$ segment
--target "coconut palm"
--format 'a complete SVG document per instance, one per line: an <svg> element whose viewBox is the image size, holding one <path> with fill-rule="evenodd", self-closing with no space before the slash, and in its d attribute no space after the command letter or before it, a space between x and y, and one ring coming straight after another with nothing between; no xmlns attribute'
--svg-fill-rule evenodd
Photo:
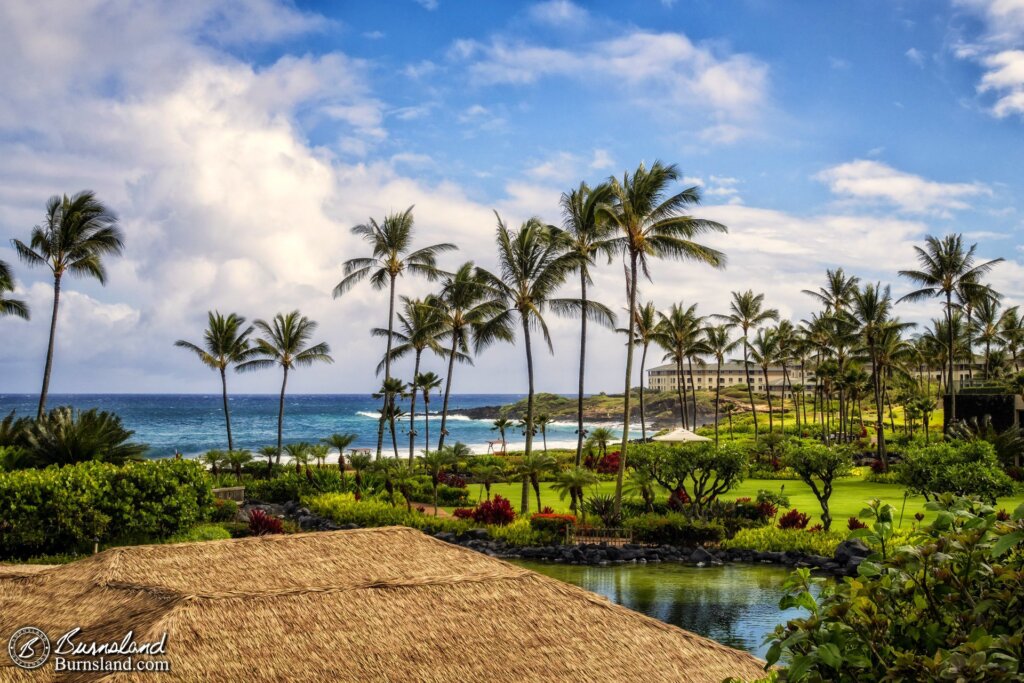
<svg viewBox="0 0 1024 683"><path fill-rule="evenodd" d="M492 431L498 431L499 433L502 445L502 453L506 454L507 450L506 435L506 431L513 426L513 422L509 419L505 417L499 417L493 421L492 428L491 426Z"/></svg>
<svg viewBox="0 0 1024 683"><path fill-rule="evenodd" d="M452 274L443 276L440 292L435 296L428 298L428 302L439 310L442 329L439 338L445 340L448 345L448 372L445 382L438 449L443 448L447 433L446 426L456 361L472 364L470 353L471 344L475 353L479 353L496 340L514 342L514 331L510 319L503 325L485 325L505 310L501 295L491 284L493 276L486 275L471 262L465 262Z"/></svg>
<svg viewBox="0 0 1024 683"><path fill-rule="evenodd" d="M542 437L544 454L547 454L548 450L547 441L547 427L555 421L546 413L542 413L537 415L534 421L535 428L538 429Z"/></svg>
<svg viewBox="0 0 1024 683"><path fill-rule="evenodd" d="M481 455L470 469L476 481L485 487L486 494L486 499L490 501L491 485L505 480L505 470L500 464L492 460L486 459Z"/></svg>
<svg viewBox="0 0 1024 683"><path fill-rule="evenodd" d="M392 335L397 344L390 351L391 359L396 360L410 353L414 355L413 381L410 385L409 446L409 465L413 466L414 458L416 430L415 423L418 389L415 385L415 381L418 376L423 353L428 350L443 356L444 352L438 341L438 336L442 330L441 319L437 309L420 299L413 299L401 296L402 312L398 314L398 330L374 328L371 333L375 336L385 336ZM386 358L377 366L378 375L386 363Z"/></svg>
<svg viewBox="0 0 1024 683"><path fill-rule="evenodd" d="M359 438L357 433L335 433L321 440L321 443L337 450L339 455L338 466L339 470L344 474L345 466L345 451Z"/></svg>
<svg viewBox="0 0 1024 683"><path fill-rule="evenodd" d="M1019 306L1012 306L1006 310L1000 319L999 341L1002 347L1010 356L1014 372L1020 372L1020 358L1021 350L1024 345L1024 317L1020 313Z"/></svg>
<svg viewBox="0 0 1024 683"><path fill-rule="evenodd" d="M540 477L556 468L557 462L554 457L543 453L528 453L523 456L515 469L516 476L522 479L524 486L532 486L536 497L537 509L542 510L540 491Z"/></svg>
<svg viewBox="0 0 1024 683"><path fill-rule="evenodd" d="M234 449L231 426L226 377L228 368L239 364L250 358L253 352L249 337L255 329L251 326L245 326L245 318L232 313L225 316L217 311L209 311L208 316L208 326L204 333L202 346L180 339L175 342L175 346L191 351L206 366L219 372L222 383L222 401L226 427L228 447L229 452Z"/></svg>
<svg viewBox="0 0 1024 683"><path fill-rule="evenodd" d="M1002 316L1006 314L1000 311L1001 304L998 298L993 296L986 296L976 303L972 329L979 343L984 346L983 361L983 378L988 381L992 373L992 355L993 345L999 342L1002 323Z"/></svg>
<svg viewBox="0 0 1024 683"><path fill-rule="evenodd" d="M588 442L594 446L597 450L599 455L599 459L603 460L606 457L609 445L617 436L612 429L605 427L597 427L590 431L588 438Z"/></svg>
<svg viewBox="0 0 1024 683"><path fill-rule="evenodd" d="M810 290L802 290L803 293L812 297L822 305L827 313L839 313L847 309L859 283L859 279L854 276L847 276L842 268L834 270L830 269L826 270L826 285L816 291Z"/></svg>
<svg viewBox="0 0 1024 683"><path fill-rule="evenodd" d="M778 362L779 356L779 338L776 328L759 328L748 345L750 361L762 370L768 402L769 434L773 432L773 409L772 394L768 379L768 372L770 367Z"/></svg>
<svg viewBox="0 0 1024 683"><path fill-rule="evenodd" d="M28 320L30 316L29 307L23 300L14 299L6 297L6 294L15 290L16 283L11 269L6 262L0 260L0 317L9 316L15 316Z"/></svg>
<svg viewBox="0 0 1024 683"><path fill-rule="evenodd" d="M683 365L687 358L691 348L699 341L700 327L702 318L696 314L697 304L684 308L683 304L673 304L668 313L658 313L659 321L654 334L654 341L666 351L664 360L673 362L676 368L677 384L676 388L680 412L681 427L688 428L686 401L684 397L686 389L686 381L683 371Z"/></svg>
<svg viewBox="0 0 1024 683"><path fill-rule="evenodd" d="M560 500L564 500L566 496L570 497L570 509L574 515L583 511L584 493L585 489L598 483L599 479L595 473L583 467L574 467L558 473L551 487L553 491L559 494Z"/></svg>
<svg viewBox="0 0 1024 683"><path fill-rule="evenodd" d="M123 236L114 213L99 200L92 191L85 190L70 197L66 195L52 197L47 201L45 223L33 227L28 245L17 238L11 241L21 260L31 266L46 266L52 272L54 297L46 359L37 416L42 418L45 408L51 376L62 281L65 274L92 277L104 285L106 281L106 270L102 259L109 255L121 255L123 248Z"/></svg>
<svg viewBox="0 0 1024 683"><path fill-rule="evenodd" d="M319 325L296 310L286 314L278 314L269 322L257 319L254 324L263 336L256 340L256 345L252 352L252 357L236 366L236 370L244 372L271 368L277 366L282 369L282 381L279 400L279 411L277 429L277 462L280 463L280 452L282 448L283 428L286 389L289 372L300 367L308 367L318 363L333 363L328 344L324 342L311 344L311 338Z"/></svg>
<svg viewBox="0 0 1024 683"><path fill-rule="evenodd" d="M743 357L743 365L749 400L753 417L755 440L758 436L758 418L753 396L753 384L750 374L750 353L749 332L753 329L770 321L777 321L779 317L777 309L764 309L764 294L755 294L751 289L744 292L732 291L732 299L730 303L730 313L723 316L717 316L725 321L729 328L739 328L742 335Z"/></svg>
<svg viewBox="0 0 1024 683"><path fill-rule="evenodd" d="M518 318L522 330L526 358L528 385L525 438L525 458L532 455L533 443L535 394L533 352L531 333L539 331L551 352L553 348L544 315L549 308L559 314L573 314L580 310L579 301L553 298L554 293L578 264L574 254L563 252L559 229L541 223L539 219L533 218L523 223L519 230L510 230L498 215L497 240L500 275L490 276L492 285L503 297L506 309L485 325L482 334L489 334L488 328L508 329L514 316ZM524 480L520 513L527 514L529 506L528 486Z"/></svg>
<svg viewBox="0 0 1024 683"><path fill-rule="evenodd" d="M253 460L253 456L251 452L243 449L244 450L229 450L224 456L223 462L227 465L231 467L235 474L237 481L242 482L242 468Z"/></svg>
<svg viewBox="0 0 1024 683"><path fill-rule="evenodd" d="M416 374L412 390L421 392L424 400L425 446L425 453L430 454L430 393L442 386L443 380L433 372L427 372Z"/></svg>
<svg viewBox="0 0 1024 683"><path fill-rule="evenodd" d="M455 245L448 243L441 243L413 250L412 241L414 227L413 208L411 205L406 211L387 215L380 224L372 218L365 224L357 225L351 229L352 234L362 239L372 247L371 256L346 260L343 266L344 277L333 290L334 298L340 297L360 281L369 278L371 285L378 290L388 287L389 293L388 329L384 373L385 380L391 378L392 333L395 313L396 280L406 272L425 276L429 280L435 280L440 274L436 267L436 259L439 254L457 249ZM378 429L377 458L382 454L384 418L383 413Z"/></svg>
<svg viewBox="0 0 1024 683"><path fill-rule="evenodd" d="M581 462L584 437L583 418L584 403L587 327L588 319L609 327L614 326L614 314L604 305L588 300L587 287L593 283L590 271L598 255L606 256L610 262L615 246L611 238L613 229L607 219L607 204L611 197L611 187L605 183L592 188L585 183L580 183L579 187L561 196L560 204L562 211L566 251L576 256L576 268L580 277L580 318L581 322L577 406L577 438L576 459L577 465Z"/></svg>
<svg viewBox="0 0 1024 683"><path fill-rule="evenodd" d="M303 467L307 466L312 455L312 445L306 442L298 442L285 445L283 449L292 460L296 473L301 473Z"/></svg>
<svg viewBox="0 0 1024 683"><path fill-rule="evenodd" d="M368 453L353 453L349 458L349 463L353 470L354 474L354 485L356 493L361 493L362 489L362 473L366 471L372 467L373 461Z"/></svg>
<svg viewBox="0 0 1024 683"><path fill-rule="evenodd" d="M438 516L438 489L441 482L441 475L457 461L450 449L440 449L436 451L419 457L419 461L420 465L430 478L432 489L434 512L434 517Z"/></svg>
<svg viewBox="0 0 1024 683"><path fill-rule="evenodd" d="M713 356L716 362L715 412L714 417L715 443L717 448L719 441L719 414L721 379L721 369L727 355L733 352L739 344L740 340L731 340L729 326L723 325L704 327L704 344L709 354Z"/></svg>
<svg viewBox="0 0 1024 683"><path fill-rule="evenodd" d="M388 424L391 437L394 457L399 458L396 431L396 421L402 415L402 410L397 404L396 398L407 394L408 388L406 384L399 379L393 377L383 381L380 389L372 395L374 399L383 399L380 424ZM379 450L376 459L381 460L381 454Z"/></svg>
<svg viewBox="0 0 1024 683"><path fill-rule="evenodd" d="M638 306L634 314L634 330L633 343L641 347L639 403L642 439L647 440L646 421L645 390L646 363L647 353L650 345L654 340L658 319L654 301L650 301L642 306ZM616 331L626 334L629 332L628 328L620 328Z"/></svg>
<svg viewBox="0 0 1024 683"><path fill-rule="evenodd" d="M982 282L982 278L991 271L994 266L1005 259L999 258L979 263L976 256L977 244L966 247L962 235L948 235L941 239L928 235L924 247L914 246L920 270L902 270L898 273L920 287L902 297L896 302L913 301L936 297L944 298L949 350L954 348L953 303L953 293L958 293L967 298L976 298L978 294L991 289ZM949 353L947 388L950 395L950 422L956 422L956 390L954 377L955 365L955 353Z"/></svg>
<svg viewBox="0 0 1024 683"><path fill-rule="evenodd" d="M223 451L215 449L206 452L201 456L201 460L210 470L212 475L216 477L219 473L219 468L225 463L226 455Z"/></svg>
<svg viewBox="0 0 1024 683"><path fill-rule="evenodd" d="M613 244L626 258L628 264L627 311L637 310L637 282L640 272L650 280L650 259L669 258L694 261L724 268L725 257L722 253L692 240L699 235L713 231L726 232L727 228L719 223L686 215L684 211L700 203L699 187L690 187L676 194L669 194L669 187L681 177L676 166L655 161L649 170L642 163L633 174L624 173L621 180L610 179L612 198L608 219L619 233ZM615 489L615 514L620 515L624 468L627 456L631 410L630 402L635 344L627 343L621 459ZM635 339L635 318L631 314L627 339Z"/></svg>

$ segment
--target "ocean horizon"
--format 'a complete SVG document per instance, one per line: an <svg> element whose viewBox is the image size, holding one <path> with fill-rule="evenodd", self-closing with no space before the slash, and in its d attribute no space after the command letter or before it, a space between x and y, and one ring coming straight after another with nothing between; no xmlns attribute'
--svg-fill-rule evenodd
<svg viewBox="0 0 1024 683"><path fill-rule="evenodd" d="M95 408L116 413L127 428L135 432L133 439L148 445L147 458L171 457L177 453L192 457L212 449L226 449L227 445L221 394L83 393L79 394L49 394L48 409L69 405L77 409ZM376 448L380 401L367 394L289 394L285 400L284 443L317 442L333 433L355 433L359 435L352 447ZM233 394L228 397L235 448L253 450L276 443L279 394ZM474 419L458 414L460 410L513 403L527 396L523 394L454 394L450 397L446 444L463 443L479 454L488 452L488 443L501 438L489 419ZM9 394L0 394L0 415L35 416L39 394ZM559 421L547 426L547 441L550 448L574 448L576 443L576 423ZM435 448L439 434L442 397L438 396L430 402L430 447ZM409 416L405 414L396 425L399 455L407 455L409 446ZM417 454L425 447L426 419L419 399L415 424ZM520 430L514 427L506 432L509 450L524 448L524 438ZM592 426L612 426L621 430L621 423L588 423ZM385 431L385 453L391 453L390 435ZM403 411L408 411L409 401L399 401Z"/></svg>

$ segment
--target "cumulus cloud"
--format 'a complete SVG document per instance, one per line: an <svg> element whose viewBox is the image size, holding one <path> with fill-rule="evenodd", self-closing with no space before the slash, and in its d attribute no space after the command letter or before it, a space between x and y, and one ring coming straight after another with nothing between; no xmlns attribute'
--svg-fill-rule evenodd
<svg viewBox="0 0 1024 683"><path fill-rule="evenodd" d="M588 20L589 16L588 11L568 0L549 0L532 5L528 11L528 15L532 20L542 24L557 26L582 24Z"/></svg>
<svg viewBox="0 0 1024 683"><path fill-rule="evenodd" d="M973 61L982 68L982 75L977 87L979 93L991 98L990 112L999 119L1014 116L1024 117L1024 0L958 0L957 5L981 19L985 27L984 33L971 42L960 41L953 46L953 52L958 58Z"/></svg>

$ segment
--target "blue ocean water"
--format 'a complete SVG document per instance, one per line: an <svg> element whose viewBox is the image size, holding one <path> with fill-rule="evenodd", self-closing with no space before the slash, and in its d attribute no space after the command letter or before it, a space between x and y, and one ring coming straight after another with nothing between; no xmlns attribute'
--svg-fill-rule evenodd
<svg viewBox="0 0 1024 683"><path fill-rule="evenodd" d="M167 457L177 452L193 455L215 448L227 448L221 394L198 395L194 394L50 394L48 407L69 405L82 409L97 408L119 414L127 428L135 431L135 440L149 444L149 457ZM287 395L285 403L284 443L304 441L314 443L333 433L355 432L360 436L353 446L375 448L380 402L366 394L312 395ZM232 429L236 448L256 449L276 443L278 395L230 395ZM489 420L474 420L457 414L459 409L506 404L522 399L522 395L496 394L465 394L451 396L447 443L463 442L479 454L487 451L487 442L500 438ZM0 416L14 411L20 415L35 415L37 395L0 395ZM576 424L557 423L548 427L548 444L552 447L576 446ZM431 400L430 432L432 445L436 447L441 399ZM408 453L409 422L407 414L397 426L399 453ZM423 403L419 401L417 407L417 452L425 445ZM506 434L510 450L523 445L523 435L517 429ZM386 431L385 450L391 444Z"/></svg>

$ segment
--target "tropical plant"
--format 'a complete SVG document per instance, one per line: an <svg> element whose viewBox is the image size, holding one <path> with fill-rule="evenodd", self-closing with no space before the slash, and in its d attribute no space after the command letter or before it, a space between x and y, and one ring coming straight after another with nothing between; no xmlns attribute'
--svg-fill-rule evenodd
<svg viewBox="0 0 1024 683"><path fill-rule="evenodd" d="M223 461L225 465L229 466L235 474L237 481L241 482L242 478L242 468L247 464L253 460L252 452L245 450L229 450L224 455Z"/></svg>
<svg viewBox="0 0 1024 683"><path fill-rule="evenodd" d="M515 476L523 481L524 486L532 486L536 497L538 511L542 509L540 489L540 477L551 471L557 466L557 462L552 456L542 453L530 453L523 456L515 468ZM521 506L523 510L528 510L528 505Z"/></svg>
<svg viewBox="0 0 1024 683"><path fill-rule="evenodd" d="M208 316L208 326L204 333L204 340L202 346L183 340L176 341L175 346L191 351L206 366L219 372L222 383L222 398L229 452L234 449L229 409L226 370L232 365L236 366L250 358L253 352L248 336L254 331L252 326L244 327L245 318L232 313L225 316L217 311L209 311Z"/></svg>
<svg viewBox="0 0 1024 683"><path fill-rule="evenodd" d="M655 329L654 339L666 352L664 360L673 362L676 368L676 389L680 414L680 423L683 428L689 428L688 417L687 399L685 398L687 382L682 369L692 349L698 342L702 318L696 314L697 304L685 308L682 303L672 305L668 313L659 313L659 322Z"/></svg>
<svg viewBox="0 0 1024 683"><path fill-rule="evenodd" d="M354 474L354 484L356 493L360 493L362 490L363 479L361 475L372 467L373 461L368 453L353 453L349 458L349 464L353 470Z"/></svg>
<svg viewBox="0 0 1024 683"><path fill-rule="evenodd" d="M651 343L654 341L658 322L656 309L653 301L649 301L642 306L638 306L633 316L634 322L633 343L641 347L639 402L642 440L646 441L647 437L646 408L645 401L645 381L647 352ZM626 334L630 333L629 328L620 328L616 331Z"/></svg>
<svg viewBox="0 0 1024 683"><path fill-rule="evenodd" d="M322 443L338 451L338 469L343 473L345 469L345 452L360 436L356 433L335 433L321 440Z"/></svg>
<svg viewBox="0 0 1024 683"><path fill-rule="evenodd" d="M750 366L749 355L750 349L749 334L751 330L770 321L777 321L779 317L777 309L764 309L764 294L755 294L751 289L744 292L732 291L732 299L730 303L730 313L719 317L725 321L728 328L739 328L742 337L744 381L747 386L748 397L753 419L755 440L758 436L758 418L753 396L753 383L750 373Z"/></svg>
<svg viewBox="0 0 1024 683"><path fill-rule="evenodd" d="M28 245L17 238L11 241L21 260L31 266L47 266L53 275L53 305L46 359L37 417L42 417L45 410L52 368L62 280L65 274L92 277L102 284L106 283L106 270L102 259L109 255L121 255L123 248L123 237L115 214L98 199L92 191L86 190L71 196L53 196L47 201L45 223L33 227Z"/></svg>
<svg viewBox="0 0 1024 683"><path fill-rule="evenodd" d="M430 477L433 497L432 498L434 509L434 517L438 516L438 488L441 482L441 477L447 469L453 465L456 461L455 457L450 449L441 449L418 458L420 465Z"/></svg>
<svg viewBox="0 0 1024 683"><path fill-rule="evenodd" d="M543 445L543 451L546 455L548 451L547 440L547 428L555 421L546 413L541 413L536 416L534 423L535 423L535 427L541 434Z"/></svg>
<svg viewBox="0 0 1024 683"><path fill-rule="evenodd" d="M418 373L415 377L412 387L414 392L418 391L422 393L424 401L425 450L428 455L430 452L430 393L442 386L443 380L433 372L426 373Z"/></svg>
<svg viewBox="0 0 1024 683"><path fill-rule="evenodd" d="M287 314L277 314L272 321L256 320L254 324L263 336L258 338L250 358L236 366L237 370L244 372L271 368L277 366L282 369L282 381L279 400L279 411L277 429L277 461L279 465L283 436L283 425L286 389L289 371L302 367L308 367L318 363L333 363L328 344L324 342L311 344L311 338L317 327L317 323L300 314L298 309Z"/></svg>
<svg viewBox="0 0 1024 683"><path fill-rule="evenodd" d="M752 339L746 343L749 361L761 369L764 381L768 405L769 435L774 431L774 410L771 386L769 382L769 369L780 361L781 357L780 343L780 337L776 328L759 328ZM757 438L756 417L755 412L755 439Z"/></svg>
<svg viewBox="0 0 1024 683"><path fill-rule="evenodd" d="M606 427L596 427L588 433L588 443L592 444L597 450L598 454L598 458L603 460L607 455L609 444L618 436L613 429Z"/></svg>
<svg viewBox="0 0 1024 683"><path fill-rule="evenodd" d="M578 466L558 472L551 489L559 495L560 500L564 500L566 496L570 497L570 508L575 516L579 512L585 512L585 505L584 492L587 487L597 484L599 479L591 470Z"/></svg>
<svg viewBox="0 0 1024 683"><path fill-rule="evenodd" d="M808 485L821 506L823 527L826 532L830 530L832 519L829 505L835 480L851 473L853 464L852 454L847 447L831 447L820 444L806 444L788 450L783 463L792 469L803 482Z"/></svg>
<svg viewBox="0 0 1024 683"><path fill-rule="evenodd" d="M303 467L307 466L312 455L312 445L306 442L296 442L284 446L283 449L292 460L296 473L301 473Z"/></svg>
<svg viewBox="0 0 1024 683"><path fill-rule="evenodd" d="M695 515L701 518L707 508L720 496L742 481L747 471L747 455L737 447L727 444L717 448L710 442L675 447L659 443L645 444L635 450L633 465L636 469L642 470L664 488L690 501Z"/></svg>
<svg viewBox="0 0 1024 683"><path fill-rule="evenodd" d="M424 276L429 280L435 280L440 274L436 266L436 259L439 254L458 249L454 244L441 243L413 250L412 241L414 227L413 206L403 212L388 214L380 224L371 217L367 223L354 226L351 230L352 234L362 239L371 246L371 256L351 259L344 263L344 277L333 290L333 297L338 298L348 291L357 283L367 278L375 290L389 289L389 297L387 344L384 359L385 381L391 378L391 367L397 279L406 272ZM385 417L383 409L378 429L377 458L381 458Z"/></svg>
<svg viewBox="0 0 1024 683"><path fill-rule="evenodd" d="M45 467L51 465L64 465L93 460L117 464L140 459L147 449L146 445L130 441L135 432L125 428L116 414L95 409L77 410L69 406L55 408L39 418L21 423L18 429L18 441L14 444L27 451L26 461L34 467Z"/></svg>
<svg viewBox="0 0 1024 683"><path fill-rule="evenodd" d="M724 266L725 258L722 253L693 241L696 236L712 231L727 232L725 225L684 214L685 210L700 203L699 187L691 187L670 196L669 187L681 177L677 167L656 161L649 170L642 163L633 174L624 173L621 180L611 179L611 206L607 219L619 234L613 241L613 247L625 256L628 264L627 311L635 311L637 306L637 280L641 272L650 280L650 260L654 258L669 258L694 261L718 267ZM620 512L625 462L627 458L631 412L630 400L635 343L627 343L621 456L615 491L616 512ZM627 340L635 339L635 317L630 314Z"/></svg>
<svg viewBox="0 0 1024 683"><path fill-rule="evenodd" d="M6 262L0 260L0 317L9 316L16 316L26 320L30 318L30 313L28 305L22 300L7 297L6 294L15 290L16 283L11 269Z"/></svg>
<svg viewBox="0 0 1024 683"><path fill-rule="evenodd" d="M225 464L226 456L224 451L217 449L213 449L202 454L200 460L210 471L213 476L216 477L220 474L220 467Z"/></svg>
<svg viewBox="0 0 1024 683"><path fill-rule="evenodd" d="M729 329L726 325L704 327L704 347L710 355L714 357L716 364L714 428L715 443L716 447L719 442L719 420L721 388L721 370L727 354L732 353L739 344L739 340L732 340Z"/></svg>

